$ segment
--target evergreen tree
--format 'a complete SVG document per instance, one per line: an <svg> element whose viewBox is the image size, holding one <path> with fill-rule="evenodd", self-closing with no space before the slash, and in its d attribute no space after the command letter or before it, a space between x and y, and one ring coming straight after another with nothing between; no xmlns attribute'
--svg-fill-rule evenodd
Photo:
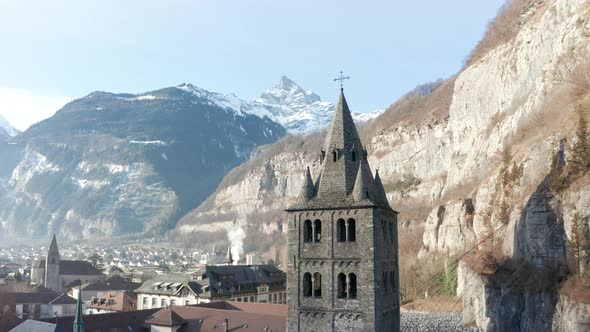
<svg viewBox="0 0 590 332"><path fill-rule="evenodd" d="M574 175L581 175L590 169L590 139L588 131L588 127L587 118L585 113L581 108L577 110L578 118L578 123L577 125L575 141L572 147L572 155L570 160L572 167L572 171Z"/></svg>
<svg viewBox="0 0 590 332"><path fill-rule="evenodd" d="M99 255L95 253L96 254L91 255L88 259L92 265L96 268L101 271L105 271L103 270L105 269L103 257Z"/></svg>

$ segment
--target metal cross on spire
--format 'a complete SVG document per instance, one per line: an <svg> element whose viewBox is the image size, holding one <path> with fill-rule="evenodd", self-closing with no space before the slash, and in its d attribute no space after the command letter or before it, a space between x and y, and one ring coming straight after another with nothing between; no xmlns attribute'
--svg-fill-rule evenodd
<svg viewBox="0 0 590 332"><path fill-rule="evenodd" d="M343 81L351 78L349 76L345 76L343 75L343 71L341 70L338 78L333 79L333 81L340 81L340 85L342 90L343 88Z"/></svg>

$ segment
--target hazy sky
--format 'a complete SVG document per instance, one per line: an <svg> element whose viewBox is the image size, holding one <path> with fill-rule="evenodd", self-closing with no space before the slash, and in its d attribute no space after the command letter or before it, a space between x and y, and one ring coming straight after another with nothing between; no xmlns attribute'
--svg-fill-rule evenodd
<svg viewBox="0 0 590 332"><path fill-rule="evenodd" d="M345 85L349 105L356 111L369 111L385 107L416 85L449 76L459 70L467 55L481 37L489 20L495 16L504 0L384 0L380 1L314 0L214 0L208 1L192 0L50 0L0 0L0 114L20 129L51 115L66 102L96 90L138 93L188 82L209 90L236 94L244 99L253 99L286 75L305 88L317 92L325 101L337 98L337 85L332 80L342 68L351 78Z"/></svg>

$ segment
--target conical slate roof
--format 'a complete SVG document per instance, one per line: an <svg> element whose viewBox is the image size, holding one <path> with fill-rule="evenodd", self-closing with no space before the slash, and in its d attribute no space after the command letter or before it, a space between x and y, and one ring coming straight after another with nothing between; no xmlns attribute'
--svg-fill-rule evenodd
<svg viewBox="0 0 590 332"><path fill-rule="evenodd" d="M385 198L383 187L380 178L377 184L371 173L367 160L367 152L363 147L342 89L338 101L330 127L320 152L320 163L318 179L313 183L309 169L305 175L305 180L300 194L296 202L288 211L335 208L344 208L378 206L388 209L392 209Z"/></svg>
<svg viewBox="0 0 590 332"><path fill-rule="evenodd" d="M361 159L356 178L352 195L355 201L359 202L364 201L375 203L379 202L376 196L377 193L374 180L371 175L371 172L366 163Z"/></svg>
<svg viewBox="0 0 590 332"><path fill-rule="evenodd" d="M307 202L315 196L316 189L313 182L310 171L309 167L307 167L305 175L304 183L303 184L298 198L298 202L301 203L305 203Z"/></svg>

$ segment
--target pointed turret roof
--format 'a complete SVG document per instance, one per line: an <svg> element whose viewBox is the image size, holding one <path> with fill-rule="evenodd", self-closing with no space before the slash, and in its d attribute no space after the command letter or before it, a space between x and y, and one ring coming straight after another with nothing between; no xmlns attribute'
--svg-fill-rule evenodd
<svg viewBox="0 0 590 332"><path fill-rule="evenodd" d="M366 162L361 159L355 181L354 188L352 194L354 200L358 202L364 200L376 203L378 202L376 195L375 183L371 175L371 172Z"/></svg>
<svg viewBox="0 0 590 332"><path fill-rule="evenodd" d="M82 305L82 290L80 286L78 293L78 295L76 313L75 319L73 325L73 332L84 332L83 314ZM54 238L55 240L55 235Z"/></svg>
<svg viewBox="0 0 590 332"><path fill-rule="evenodd" d="M304 181L300 193L298 197L298 202L300 203L304 203L308 201L314 197L315 195L316 189L313 182L310 171L309 167L306 168L306 169Z"/></svg>

